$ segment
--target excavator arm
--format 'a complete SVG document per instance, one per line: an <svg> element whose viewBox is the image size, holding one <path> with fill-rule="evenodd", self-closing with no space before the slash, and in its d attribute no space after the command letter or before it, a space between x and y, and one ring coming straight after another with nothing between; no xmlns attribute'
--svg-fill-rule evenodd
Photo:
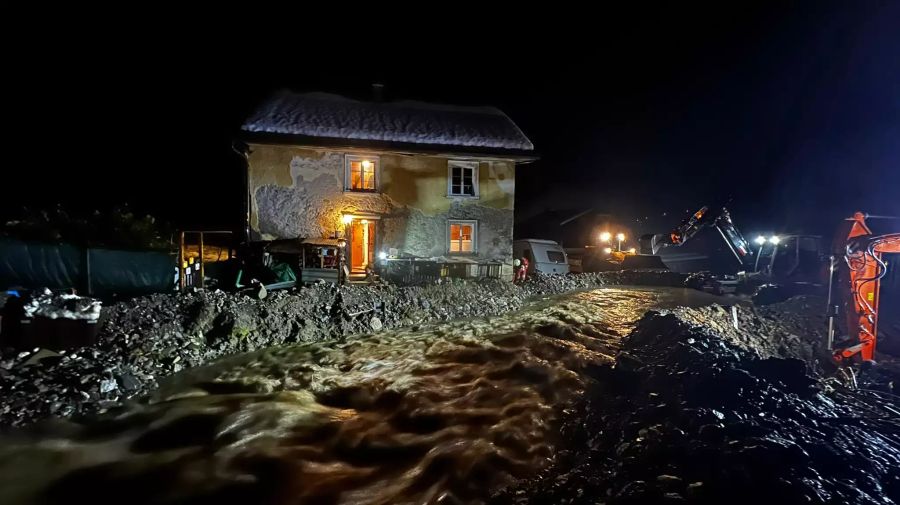
<svg viewBox="0 0 900 505"><path fill-rule="evenodd" d="M708 227L716 228L738 261L745 267L752 268L753 264L753 253L749 244L734 224L727 209L723 208L719 215L714 218L710 217L708 212L709 208L704 206L667 234L657 234L645 235L640 238L641 250L642 254L656 255L662 248L682 245L692 238L701 230Z"/></svg>
<svg viewBox="0 0 900 505"><path fill-rule="evenodd" d="M848 329L850 337L855 337L856 344L834 350L833 358L839 362L850 359L857 355L864 361L873 361L877 336L881 280L887 272L888 264L882 260L882 255L888 253L900 253L900 233L874 235L865 223L866 215L858 211L850 220L850 228L846 238L843 254L843 260L849 282L849 295L845 306L848 319ZM829 333L829 337L833 340L833 328Z"/></svg>

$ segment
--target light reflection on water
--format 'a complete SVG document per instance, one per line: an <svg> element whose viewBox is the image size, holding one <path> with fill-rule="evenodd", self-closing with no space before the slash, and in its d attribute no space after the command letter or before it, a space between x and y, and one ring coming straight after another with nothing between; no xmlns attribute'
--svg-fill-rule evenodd
<svg viewBox="0 0 900 505"><path fill-rule="evenodd" d="M121 414L35 440L10 441L0 454L0 502L13 503L39 498L51 503L86 498L92 503L376 503L480 503L495 489L544 468L554 457L555 421L584 392L586 367L611 363L620 339L649 308L708 304L716 298L691 290L661 288L607 288L547 299L514 314L381 333L334 342L284 346L228 359L216 364L184 373L163 386L150 405L133 406Z"/></svg>

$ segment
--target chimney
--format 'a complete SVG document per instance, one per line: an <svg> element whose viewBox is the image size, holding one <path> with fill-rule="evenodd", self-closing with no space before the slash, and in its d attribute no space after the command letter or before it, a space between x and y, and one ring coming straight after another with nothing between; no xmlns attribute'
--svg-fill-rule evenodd
<svg viewBox="0 0 900 505"><path fill-rule="evenodd" d="M381 83L372 83L372 88L373 100L376 102L384 102L384 90L385 86Z"/></svg>

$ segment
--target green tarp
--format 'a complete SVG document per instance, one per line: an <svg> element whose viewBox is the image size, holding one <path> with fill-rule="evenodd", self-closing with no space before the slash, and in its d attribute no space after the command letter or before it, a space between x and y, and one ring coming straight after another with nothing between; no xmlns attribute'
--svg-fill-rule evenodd
<svg viewBox="0 0 900 505"><path fill-rule="evenodd" d="M68 244L53 244L0 238L0 288L14 287L63 289L74 288L83 294L99 296L117 294L121 295L171 291L175 288L176 264L176 255L162 252L127 251L76 247Z"/></svg>

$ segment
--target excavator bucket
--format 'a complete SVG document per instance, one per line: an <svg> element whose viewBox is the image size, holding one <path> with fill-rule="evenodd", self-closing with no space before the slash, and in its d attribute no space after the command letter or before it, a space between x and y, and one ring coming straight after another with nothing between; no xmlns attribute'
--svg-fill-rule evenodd
<svg viewBox="0 0 900 505"><path fill-rule="evenodd" d="M622 268L630 270L633 269L643 269L670 270L663 262L660 256L656 255L641 255L627 255L622 262Z"/></svg>

